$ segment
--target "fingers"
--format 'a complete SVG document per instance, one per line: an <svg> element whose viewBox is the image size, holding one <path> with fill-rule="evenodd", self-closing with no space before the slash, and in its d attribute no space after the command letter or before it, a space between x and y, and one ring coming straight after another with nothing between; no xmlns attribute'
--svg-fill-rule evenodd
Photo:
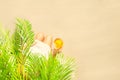
<svg viewBox="0 0 120 80"><path fill-rule="evenodd" d="M49 35L45 37L44 43L48 45L52 48L52 41L53 37L50 35Z"/></svg>
<svg viewBox="0 0 120 80"><path fill-rule="evenodd" d="M56 56L57 53L60 53L63 46L63 42L61 38L57 38L53 40L53 36L49 35L45 36L44 33L38 33L37 35L36 33L35 40L38 40L48 45L51 49L53 56ZM36 44L35 42L34 44Z"/></svg>
<svg viewBox="0 0 120 80"><path fill-rule="evenodd" d="M52 36L51 35L45 36L44 33L38 33L37 35L36 33L35 39L36 39L43 42L51 47L52 47Z"/></svg>
<svg viewBox="0 0 120 80"><path fill-rule="evenodd" d="M37 33L35 36L35 40L38 40L43 42L45 37L44 34L45 33L40 32L42 33ZM33 46L37 44L37 42L35 42L31 45Z"/></svg>
<svg viewBox="0 0 120 80"><path fill-rule="evenodd" d="M35 35L35 39L36 39L43 42L45 38L44 33L39 33Z"/></svg>

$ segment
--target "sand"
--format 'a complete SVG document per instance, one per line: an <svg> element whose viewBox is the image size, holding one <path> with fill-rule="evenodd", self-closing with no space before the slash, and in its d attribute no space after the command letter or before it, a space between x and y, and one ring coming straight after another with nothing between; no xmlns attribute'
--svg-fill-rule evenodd
<svg viewBox="0 0 120 80"><path fill-rule="evenodd" d="M5 28L11 29L13 32L15 20L16 16L17 17L25 18L30 20L33 26L33 30L37 33L38 32L43 32L47 34L55 36L58 34L63 38L64 42L64 46L63 50L65 55L68 56L73 57L76 59L77 67L77 75L76 75L78 79L76 80L120 80L120 1L118 0L1 0L0 3L0 22L2 22Z"/></svg>

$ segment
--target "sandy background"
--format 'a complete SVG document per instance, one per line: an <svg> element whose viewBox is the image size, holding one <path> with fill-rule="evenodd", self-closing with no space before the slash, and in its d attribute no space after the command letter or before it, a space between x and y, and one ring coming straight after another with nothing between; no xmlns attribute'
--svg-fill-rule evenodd
<svg viewBox="0 0 120 80"><path fill-rule="evenodd" d="M64 52L67 56L74 57L76 60L78 68L77 71L77 80L120 80L120 0L0 0L0 22L2 22L5 28L7 28L13 30L15 21L15 18L18 17L25 18L30 20L33 26L33 30L36 32L43 32L47 34L54 34L52 35L60 34L60 35L64 40L65 45L64 46Z"/></svg>

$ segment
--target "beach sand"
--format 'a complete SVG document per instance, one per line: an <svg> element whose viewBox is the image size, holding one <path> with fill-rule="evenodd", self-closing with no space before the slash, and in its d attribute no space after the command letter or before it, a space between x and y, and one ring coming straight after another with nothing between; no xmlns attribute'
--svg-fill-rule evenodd
<svg viewBox="0 0 120 80"><path fill-rule="evenodd" d="M58 34L63 38L64 42L64 44L63 51L66 56L72 57L76 59L77 71L76 78L80 80L120 80L120 0L1 0L0 3L0 21L6 29L11 29L11 31L13 31L15 26L15 18L18 17L27 19L31 22L33 26L33 30L37 33L38 32L43 32L50 35L56 36L56 34Z"/></svg>

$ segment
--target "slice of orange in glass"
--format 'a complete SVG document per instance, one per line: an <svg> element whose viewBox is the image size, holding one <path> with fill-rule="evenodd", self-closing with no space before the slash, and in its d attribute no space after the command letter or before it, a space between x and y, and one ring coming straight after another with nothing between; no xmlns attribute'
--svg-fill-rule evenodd
<svg viewBox="0 0 120 80"><path fill-rule="evenodd" d="M57 49L61 49L63 46L63 42L61 38L56 38L54 41L54 48Z"/></svg>

